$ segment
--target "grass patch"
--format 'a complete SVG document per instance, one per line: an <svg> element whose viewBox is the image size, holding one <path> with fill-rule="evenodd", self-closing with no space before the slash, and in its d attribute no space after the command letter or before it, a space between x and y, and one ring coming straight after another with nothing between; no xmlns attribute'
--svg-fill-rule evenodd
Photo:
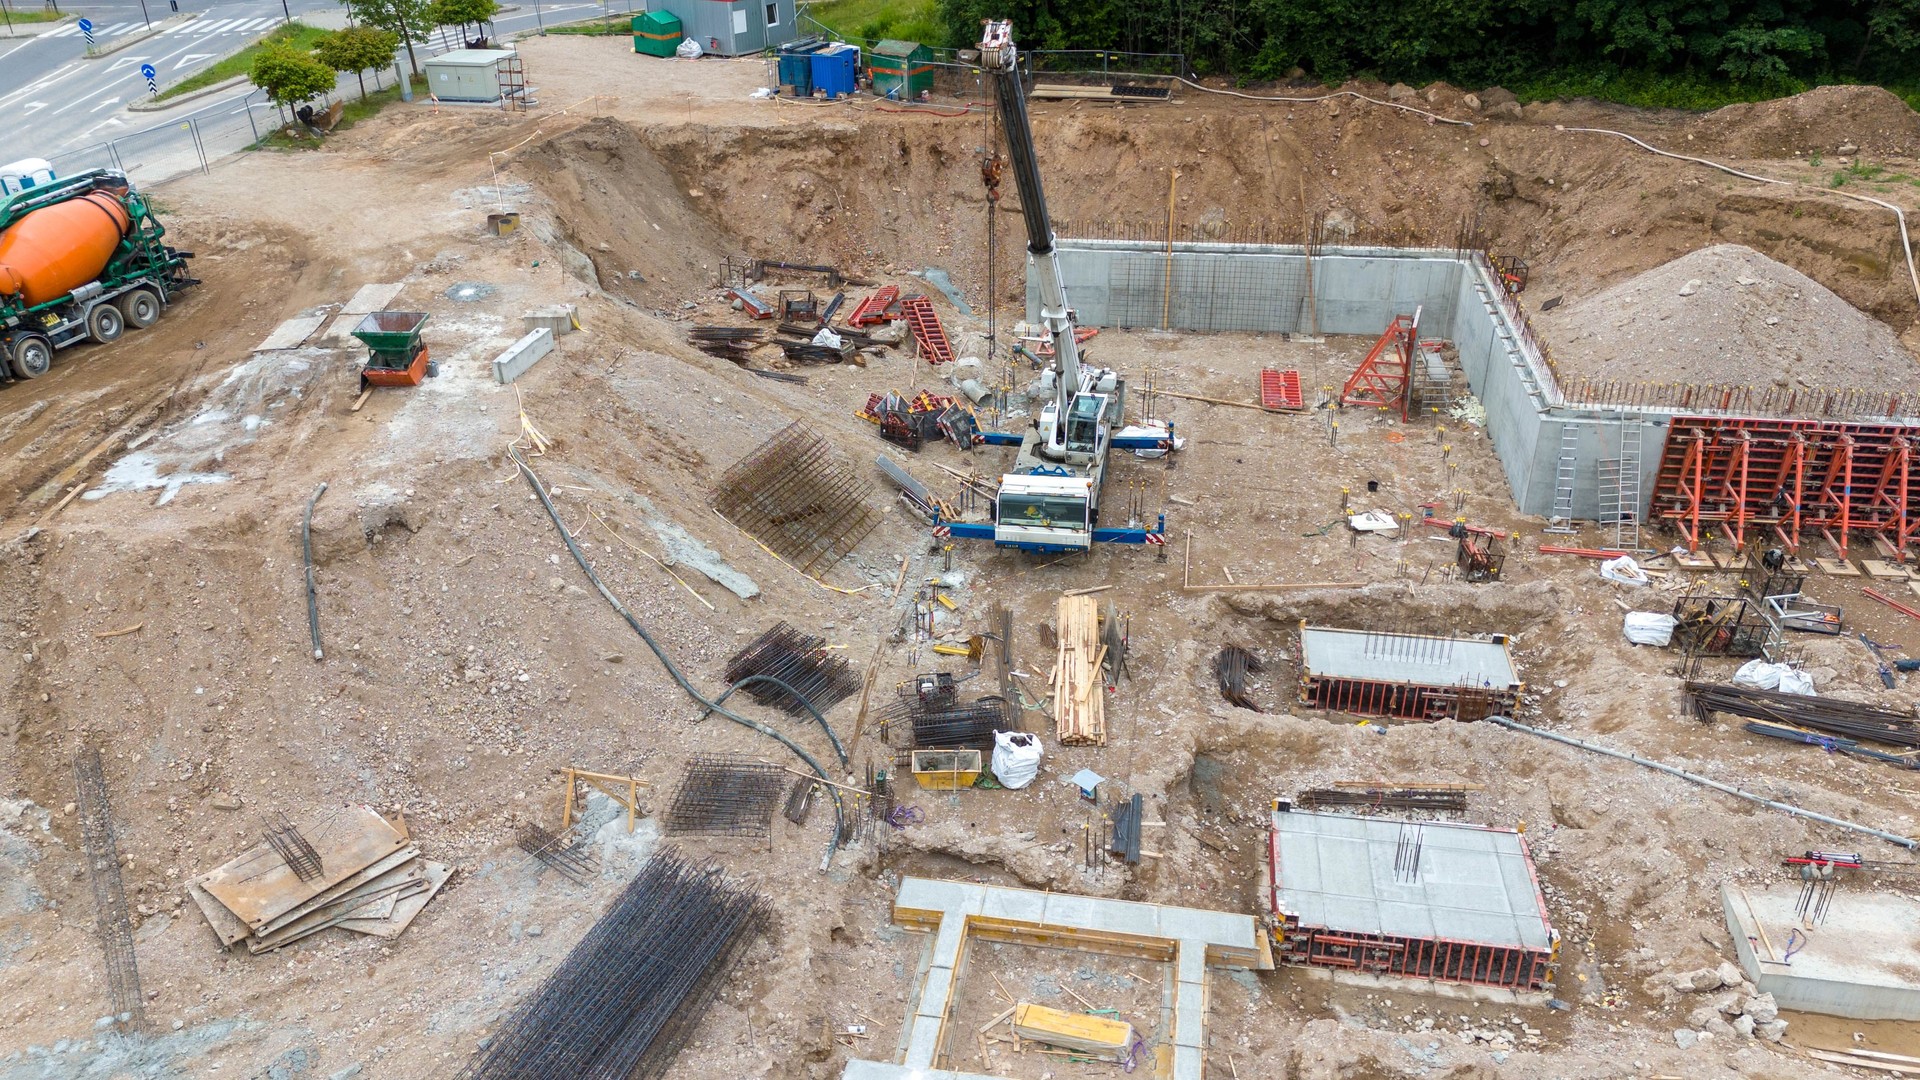
<svg viewBox="0 0 1920 1080"><path fill-rule="evenodd" d="M334 134L347 130L357 123L371 118L387 107L400 100L400 89L397 85L367 94L364 98L350 97L343 106L341 118L333 130ZM318 149L325 139L317 140L308 134L293 135L283 126L271 132L255 144L255 149L302 150ZM424 74L411 79L416 96L423 96L429 92L429 83Z"/></svg>
<svg viewBox="0 0 1920 1080"><path fill-rule="evenodd" d="M546 28L546 33L550 35L609 36L628 36L632 35L631 24L631 17L623 16L604 21L596 21L589 23L580 23Z"/></svg>
<svg viewBox="0 0 1920 1080"><path fill-rule="evenodd" d="M304 53L312 50L329 31L296 22L279 26L262 40L162 91L155 100L164 100L195 91L236 76L247 74L262 46L269 42L285 42Z"/></svg>
<svg viewBox="0 0 1920 1080"><path fill-rule="evenodd" d="M1523 80L1512 88L1522 102L1589 98L1640 108L1670 108L1704 112L1733 104L1768 100L1797 94L1820 85L1858 85L1856 80L1830 77L1802 80L1790 78L1772 82L1739 83L1687 74L1677 75L1607 69L1603 70L1565 70ZM1920 86L1885 86L1916 111L1920 111Z"/></svg>
<svg viewBox="0 0 1920 1080"><path fill-rule="evenodd" d="M870 43L885 39L905 40L937 47L943 45L945 36L939 16L937 0L815 0L802 6L803 13L847 39L863 39Z"/></svg>
<svg viewBox="0 0 1920 1080"><path fill-rule="evenodd" d="M69 13L63 13L45 10L15 10L10 3L7 8L7 12L13 24L37 24L54 22L67 17Z"/></svg>

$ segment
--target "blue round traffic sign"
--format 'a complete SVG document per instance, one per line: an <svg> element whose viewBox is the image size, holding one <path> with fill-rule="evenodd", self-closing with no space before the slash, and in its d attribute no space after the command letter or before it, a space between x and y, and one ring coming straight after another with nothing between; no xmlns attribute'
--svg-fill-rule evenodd
<svg viewBox="0 0 1920 1080"><path fill-rule="evenodd" d="M78 22L78 28L84 33L89 33L94 29L94 25L90 19L82 18Z"/></svg>
<svg viewBox="0 0 1920 1080"><path fill-rule="evenodd" d="M140 68L140 72L142 76L148 79L153 79L156 75L156 68L151 64L142 64Z"/></svg>

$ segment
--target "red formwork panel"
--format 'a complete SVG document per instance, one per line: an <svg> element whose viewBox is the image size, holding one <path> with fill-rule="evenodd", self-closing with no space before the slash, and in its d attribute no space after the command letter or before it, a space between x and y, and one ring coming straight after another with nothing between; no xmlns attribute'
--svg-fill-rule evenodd
<svg viewBox="0 0 1920 1080"><path fill-rule="evenodd" d="M1260 371L1260 394L1262 407L1268 409L1304 409L1304 398L1301 385L1300 372L1296 370L1279 370L1268 368Z"/></svg>
<svg viewBox="0 0 1920 1080"><path fill-rule="evenodd" d="M1920 463L1914 459L1920 428L1900 423L1688 416L1672 417L1648 513L1650 520L1674 526L1690 549L1696 549L1717 531L1739 550L1751 542L1782 546L1795 553L1809 537L1823 536L1843 560L1852 541L1860 536L1879 537L1903 558L1920 528Z"/></svg>

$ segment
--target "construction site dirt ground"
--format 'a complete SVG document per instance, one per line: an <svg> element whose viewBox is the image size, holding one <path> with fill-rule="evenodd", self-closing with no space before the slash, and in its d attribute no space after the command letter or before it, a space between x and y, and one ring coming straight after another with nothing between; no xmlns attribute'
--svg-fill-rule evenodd
<svg viewBox="0 0 1920 1080"><path fill-rule="evenodd" d="M395 107L309 153L250 153L153 192L202 282L151 329L64 353L47 378L0 388L0 445L14 481L0 492L0 676L6 692L0 818L0 1080L76 1076L450 1076L588 929L644 851L691 755L726 751L797 765L768 739L699 710L585 579L506 452L531 426L552 443L532 464L602 577L702 693L718 693L725 659L778 620L822 635L875 682L866 725L852 699L827 714L850 747L850 777L891 761L870 714L917 671L970 669L905 636L915 591L946 564L870 465L884 451L945 498L958 486L938 465L996 475L1003 450L900 452L854 414L872 391L946 391L938 372L895 349L855 366L801 368L806 386L764 380L686 344L691 324L748 325L718 295L723 257L786 258L922 289L908 271L945 269L976 315L927 290L967 356L986 329L988 243L976 157L989 132L981 117L751 100L763 63L635 58L622 40L546 38L522 50L546 106L530 113ZM1801 1045L1920 1052L1911 1026L1791 1016L1785 1043L1722 1037L1682 1051L1673 1037L1699 999L1668 1000L1647 978L1730 960L1719 883L1779 881L1784 855L1876 843L1490 724L1372 724L1297 709L1298 621L1418 633L1508 633L1527 693L1518 719L1616 746L1822 813L1913 836L1917 786L1886 766L1765 740L1683 714L1675 653L1626 643L1621 609L1668 610L1681 589L1733 592L1732 574L1620 589L1585 559L1537 554L1544 522L1517 516L1487 436L1470 424L1345 411L1287 415L1163 395L1154 407L1190 441L1175 461L1120 459L1107 491L1166 518L1173 543L1050 560L960 544L944 640L987 631L994 603L1013 610L1012 656L1030 701L1044 696L1051 656L1038 635L1063 590L1102 587L1128 625L1130 674L1108 694L1109 745L1061 748L1040 709L1025 712L1047 747L1040 778L1026 790L899 791L921 821L871 825L823 871L830 813L761 840L665 837L759 888L777 911L677 1059L673 1077L833 1078L849 1057L891 1058L924 941L889 918L897 881L908 873L1257 913L1270 800L1341 780L1474 783L1467 820L1526 829L1562 946L1554 1010L1469 1003L1400 988L1360 990L1297 971L1210 977L1209 1078L1788 1076L1825 1074ZM1852 138L1892 173L1920 173L1920 118L1880 90L1834 87L1798 101L1693 116L1560 104L1464 129L1349 99L1290 106L1192 94L1142 108L1036 104L1036 140L1061 234L1164 226L1172 167L1180 222L1284 228L1326 211L1363 236L1453 238L1464 220L1535 267L1529 298L1587 295L1712 242L1744 243L1809 275L1916 344L1920 323L1889 213L1835 197L1803 154ZM406 934L389 942L330 932L264 956L221 951L182 885L256 842L269 821L349 802L403 817L424 854L456 874ZM795 419L822 433L873 486L882 524L817 584L776 559L709 509L721 472ZM1087 348L1138 385L1251 403L1262 367L1300 368L1311 400L1350 371L1372 342L1105 330ZM356 348L250 353L277 325L382 281L404 285L392 307L423 312L440 375L414 390L378 390L358 413ZM102 750L150 1030L113 1031L74 799L74 758L88 744ZM650 832L608 852L601 881L575 886L513 846L522 823L559 827L561 766L643 777ZM1063 1008L1061 985L1150 1029L1152 998L1114 960L1005 947L961 983L975 1027L1001 1010L985 972ZM1064 779L1087 767L1146 797L1150 859L1086 867L1088 805ZM1794 638L1791 649L1824 693L1909 709L1853 638ZM1423 502L1515 534L1498 584L1452 581L1453 541L1417 521ZM582 326L511 388L494 385L489 362L520 334L523 311L575 303ZM1920 624L1862 597L1858 579L1814 577L1811 599L1843 606L1849 629L1920 656ZM662 568L660 524L700 539L761 589L745 601L689 568ZM1772 188L1569 130L1610 127L1810 184ZM1003 347L1023 294L1018 214L1001 214L992 300ZM1211 663L1231 643L1263 660L1255 714L1220 699ZM300 515L323 481L312 524L324 661L309 646ZM1346 506L1411 515L1407 537L1352 537ZM1008 1076L1104 1075L1115 1067L1001 1058ZM1192 584L1365 583L1288 592L1182 590L1189 537ZM828 759L825 737L761 705L741 707ZM1416 103L1449 117L1474 116L1443 86ZM522 213L523 229L498 239L483 224L497 210ZM1920 188L1889 183L1876 197L1920 208Z"/></svg>

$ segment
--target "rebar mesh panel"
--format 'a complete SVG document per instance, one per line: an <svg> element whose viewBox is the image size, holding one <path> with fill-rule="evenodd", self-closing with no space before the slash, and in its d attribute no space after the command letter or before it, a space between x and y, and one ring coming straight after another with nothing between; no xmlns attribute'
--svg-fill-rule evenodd
<svg viewBox="0 0 1920 1080"><path fill-rule="evenodd" d="M568 846L565 837L559 836L536 824L529 823L522 828L516 837L516 846L545 865L556 870L578 883L589 884L598 874L598 864L588 853L579 848Z"/></svg>
<svg viewBox="0 0 1920 1080"><path fill-rule="evenodd" d="M144 1007L131 926L105 780L99 750L90 747L82 751L75 761L77 801L81 822L82 844L96 914L96 931L103 950L113 1014L128 1017L130 1025L137 1029L145 1026Z"/></svg>
<svg viewBox="0 0 1920 1080"><path fill-rule="evenodd" d="M780 680L823 714L832 706L859 691L862 680L845 659L827 652L825 638L804 634L782 620L730 658L723 677L730 686L755 675ZM742 688L742 692L763 704L777 707L798 718L809 715L804 704L781 686L766 682L754 682Z"/></svg>
<svg viewBox="0 0 1920 1080"><path fill-rule="evenodd" d="M670 848L655 855L529 1000L516 1007L502 1027L460 1072L463 1080L519 1080L536 1076L607 1080L664 1076L722 982L766 923L769 914L762 899L731 884L712 867L695 866Z"/></svg>
<svg viewBox="0 0 1920 1080"><path fill-rule="evenodd" d="M879 516L867 503L872 486L855 475L849 462L817 433L795 421L724 473L712 505L724 516L806 573L825 569L852 550L878 524Z"/></svg>
<svg viewBox="0 0 1920 1080"><path fill-rule="evenodd" d="M770 834L773 815L787 774L779 766L726 755L699 755L688 762L666 817L665 831L670 834L693 834L765 837Z"/></svg>

